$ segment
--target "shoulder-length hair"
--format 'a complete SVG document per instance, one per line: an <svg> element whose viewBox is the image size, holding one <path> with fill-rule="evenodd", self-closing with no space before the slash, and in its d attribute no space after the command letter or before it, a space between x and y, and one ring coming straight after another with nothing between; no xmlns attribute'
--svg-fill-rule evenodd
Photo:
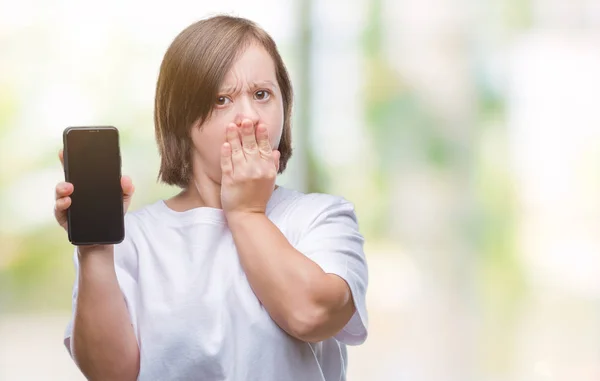
<svg viewBox="0 0 600 381"><path fill-rule="evenodd" d="M281 91L284 111L283 131L278 149L281 153L280 158L279 173L283 172L292 153L291 138L291 116L293 97L292 85L286 68L274 41L267 32L253 22L243 18L228 16L216 16L196 22L185 29L176 37L167 50L162 62L156 87L154 118L156 138L161 159L158 179L167 184L185 188L190 184L192 173L192 149L193 145L190 134L192 126L197 123L201 124L209 118L214 106L220 86L229 69L241 52L251 43L258 43L269 53L274 63L278 85Z"/></svg>

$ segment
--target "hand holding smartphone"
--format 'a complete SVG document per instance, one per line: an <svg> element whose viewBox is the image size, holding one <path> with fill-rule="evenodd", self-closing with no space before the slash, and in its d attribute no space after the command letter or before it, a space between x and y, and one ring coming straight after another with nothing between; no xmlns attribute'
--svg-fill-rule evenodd
<svg viewBox="0 0 600 381"><path fill-rule="evenodd" d="M129 205L134 188L129 178L121 176L121 165L118 130L114 127L68 127L63 134L64 150L59 153L64 169L66 181L57 185L56 194L55 216L59 224L67 230L70 242L76 245L103 245L120 243L124 238L124 213Z"/></svg>

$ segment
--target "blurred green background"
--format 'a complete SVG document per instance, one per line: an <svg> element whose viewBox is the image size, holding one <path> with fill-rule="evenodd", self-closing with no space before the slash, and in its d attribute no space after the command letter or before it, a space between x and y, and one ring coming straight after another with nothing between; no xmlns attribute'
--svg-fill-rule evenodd
<svg viewBox="0 0 600 381"><path fill-rule="evenodd" d="M62 334L69 317L74 276L71 247L64 232L53 221L54 185L64 178L56 154L62 143L62 129L75 125L114 125L120 129L124 173L131 176L136 186L133 210L178 191L156 183L158 160L152 119L154 88L162 56L172 39L189 24L210 14L227 13L254 19L273 35L290 70L296 93L294 121L294 156L279 183L296 189L339 194L355 203L371 269L369 291L370 337L364 346L350 348L349 380L473 381L536 380L599 380L600 372L600 2L596 0L491 0L464 2L453 0L333 0L322 2L305 0L205 1L175 0L171 2L35 0L16 2L0 0L0 380L82 380L62 345Z"/></svg>

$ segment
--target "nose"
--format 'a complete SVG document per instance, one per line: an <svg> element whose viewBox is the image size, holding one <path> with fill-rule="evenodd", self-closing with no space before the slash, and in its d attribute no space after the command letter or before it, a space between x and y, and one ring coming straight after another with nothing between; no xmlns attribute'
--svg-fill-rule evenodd
<svg viewBox="0 0 600 381"><path fill-rule="evenodd" d="M244 99L240 102L237 102L237 108L234 123L241 127L243 119L250 119L254 125L258 124L260 117L259 113L254 106L251 100Z"/></svg>

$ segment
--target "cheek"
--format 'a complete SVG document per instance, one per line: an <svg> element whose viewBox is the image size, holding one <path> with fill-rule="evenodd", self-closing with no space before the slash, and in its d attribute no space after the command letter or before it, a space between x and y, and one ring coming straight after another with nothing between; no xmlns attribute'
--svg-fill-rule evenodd
<svg viewBox="0 0 600 381"><path fill-rule="evenodd" d="M273 148L273 149L277 149L279 145L281 139L282 133L282 129L279 124L277 127L275 127L269 128L269 133L270 143Z"/></svg>
<svg viewBox="0 0 600 381"><path fill-rule="evenodd" d="M219 123L218 120L212 119L210 121L206 122L196 134L193 139L195 149L203 160L213 162L215 158L219 159L221 147L225 140L225 123Z"/></svg>
<svg viewBox="0 0 600 381"><path fill-rule="evenodd" d="M270 142L272 146L276 148L279 144L282 135L284 118L283 110L283 106L280 104L273 104L261 117L262 121L266 124L269 132Z"/></svg>

